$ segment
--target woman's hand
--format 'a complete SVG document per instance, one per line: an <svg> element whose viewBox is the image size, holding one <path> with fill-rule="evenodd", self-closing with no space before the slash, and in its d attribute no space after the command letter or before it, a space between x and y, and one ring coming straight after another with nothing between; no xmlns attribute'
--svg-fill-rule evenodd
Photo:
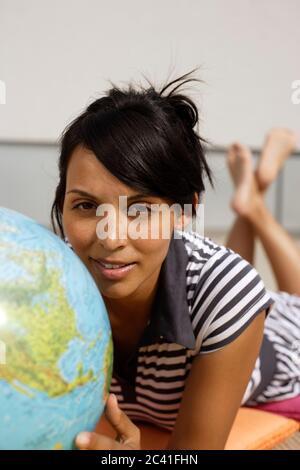
<svg viewBox="0 0 300 470"><path fill-rule="evenodd" d="M76 439L76 446L82 450L140 450L140 432L138 428L119 407L116 396L114 394L110 394L107 401L105 409L105 414L107 419L117 433L116 439L114 440L104 435L93 433L83 432L78 435Z"/></svg>

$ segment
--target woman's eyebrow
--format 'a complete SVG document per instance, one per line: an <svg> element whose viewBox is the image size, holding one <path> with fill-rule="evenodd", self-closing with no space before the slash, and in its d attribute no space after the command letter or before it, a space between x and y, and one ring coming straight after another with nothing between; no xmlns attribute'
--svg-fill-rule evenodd
<svg viewBox="0 0 300 470"><path fill-rule="evenodd" d="M73 193L78 194L82 196L91 198L95 199L97 198L93 195L85 191L77 189L71 189L73 190L69 190L66 194Z"/></svg>
<svg viewBox="0 0 300 470"><path fill-rule="evenodd" d="M147 198L151 197L151 195L143 193L139 193L141 194L137 194L130 196L129 196L126 198L130 201L136 199Z"/></svg>
<svg viewBox="0 0 300 470"><path fill-rule="evenodd" d="M97 197L85 191L77 189L72 189L67 192L67 194L72 193L78 194L84 197L88 197L90 198L97 199ZM150 197L150 195L149 195L141 193L140 194L136 194L131 196L129 196L126 198L130 201L136 199L144 198L146 197Z"/></svg>

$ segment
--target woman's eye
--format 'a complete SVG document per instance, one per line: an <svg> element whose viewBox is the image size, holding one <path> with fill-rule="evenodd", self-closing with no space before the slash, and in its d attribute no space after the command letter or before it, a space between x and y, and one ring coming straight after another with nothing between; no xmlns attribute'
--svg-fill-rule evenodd
<svg viewBox="0 0 300 470"><path fill-rule="evenodd" d="M143 204L134 204L136 205L131 205L128 209L128 216L134 216L143 215L147 215L151 213L151 207L148 206Z"/></svg>
<svg viewBox="0 0 300 470"><path fill-rule="evenodd" d="M90 210L95 209L95 205L92 203L86 202L82 202L80 203L75 205L74 208L74 209L78 209L82 211L86 212Z"/></svg>

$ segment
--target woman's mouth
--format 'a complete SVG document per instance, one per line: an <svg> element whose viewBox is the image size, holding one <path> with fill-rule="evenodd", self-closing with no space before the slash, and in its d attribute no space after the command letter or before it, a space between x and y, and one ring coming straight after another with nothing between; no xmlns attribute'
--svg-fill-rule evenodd
<svg viewBox="0 0 300 470"><path fill-rule="evenodd" d="M127 275L133 268L136 264L136 262L123 265L119 264L115 264L105 263L101 261L98 261L92 258L91 257L92 262L95 267L95 269L108 279L113 280L117 280L121 279Z"/></svg>

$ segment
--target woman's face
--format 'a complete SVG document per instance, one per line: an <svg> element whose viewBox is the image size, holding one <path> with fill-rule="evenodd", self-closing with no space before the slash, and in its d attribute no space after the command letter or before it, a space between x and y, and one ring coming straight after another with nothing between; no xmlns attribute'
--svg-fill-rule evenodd
<svg viewBox="0 0 300 470"><path fill-rule="evenodd" d="M74 250L89 270L103 296L116 299L131 296L144 291L147 296L147 289L157 280L161 266L167 254L175 220L173 211L168 210L171 203L158 197L149 196L133 198L138 192L123 183L111 174L97 159L93 153L82 146L78 146L71 156L67 172L66 191L63 209L63 229ZM132 264L126 271L106 269L101 265L108 260L122 264ZM109 204L109 208L115 213L115 217L107 217L111 212L96 213L97 208L103 204ZM158 211L148 212L151 204L163 204L167 207L167 211L163 213ZM112 223L110 227L114 229L110 236L105 236L104 227L108 228L104 217ZM126 210L119 210L119 206L124 208L124 202L120 205L119 196L127 196ZM143 238L134 235L134 228L142 230ZM153 228L159 236L154 239L151 235L151 223ZM135 216L127 209L141 211ZM164 227L165 233L162 232L163 223L167 223Z"/></svg>

